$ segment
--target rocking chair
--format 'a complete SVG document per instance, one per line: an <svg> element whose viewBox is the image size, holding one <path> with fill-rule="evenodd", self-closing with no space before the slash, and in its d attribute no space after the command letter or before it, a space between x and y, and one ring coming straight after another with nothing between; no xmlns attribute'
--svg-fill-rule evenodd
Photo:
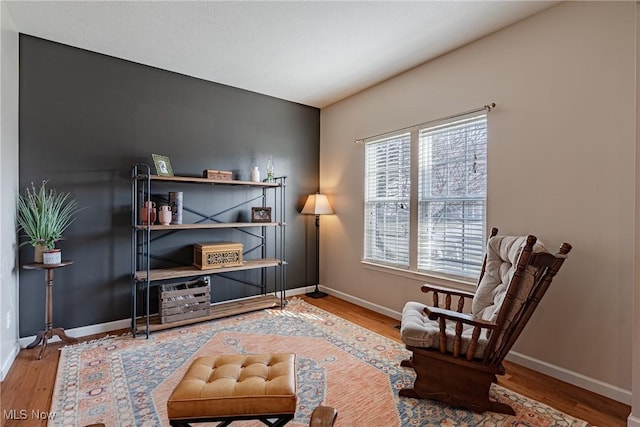
<svg viewBox="0 0 640 427"><path fill-rule="evenodd" d="M416 302L408 302L403 309L401 328L401 338L412 353L411 359L403 361L401 365L415 369L416 377L413 387L400 390L400 396L413 398L437 400L452 406L464 407L477 412L492 411L515 415L514 410L509 405L489 399L489 390L496 377L505 373L503 360L524 328L571 249L571 244L563 243L556 255L551 254L532 234L526 237L497 236L497 228L492 228L477 287L475 293L429 285L422 285L421 292L433 294L433 307ZM465 310L465 302L471 300L470 310Z"/></svg>

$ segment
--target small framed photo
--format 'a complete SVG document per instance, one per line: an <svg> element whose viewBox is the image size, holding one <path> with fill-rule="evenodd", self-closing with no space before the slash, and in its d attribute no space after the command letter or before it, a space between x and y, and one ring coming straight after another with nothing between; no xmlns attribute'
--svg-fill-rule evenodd
<svg viewBox="0 0 640 427"><path fill-rule="evenodd" d="M159 176L174 176L170 161L168 157L156 154L151 154L155 165L156 173Z"/></svg>
<svg viewBox="0 0 640 427"><path fill-rule="evenodd" d="M271 207L251 207L251 222L272 222L271 213Z"/></svg>

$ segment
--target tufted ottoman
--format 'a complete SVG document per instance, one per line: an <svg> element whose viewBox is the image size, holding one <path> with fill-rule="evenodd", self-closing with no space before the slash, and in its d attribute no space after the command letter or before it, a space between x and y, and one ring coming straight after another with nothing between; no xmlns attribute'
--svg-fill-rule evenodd
<svg viewBox="0 0 640 427"><path fill-rule="evenodd" d="M270 426L283 426L293 418L296 408L295 354L284 353L272 354L243 354L207 356L196 358L167 401L168 418L171 426L189 426L188 422L200 422L219 421L221 426L225 426L236 420L257 419Z"/></svg>

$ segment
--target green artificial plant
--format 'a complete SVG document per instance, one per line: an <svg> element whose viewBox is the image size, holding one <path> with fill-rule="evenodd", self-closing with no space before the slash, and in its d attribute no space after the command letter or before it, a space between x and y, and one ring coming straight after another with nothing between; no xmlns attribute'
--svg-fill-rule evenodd
<svg viewBox="0 0 640 427"><path fill-rule="evenodd" d="M43 181L38 189L32 183L31 188L27 187L25 193L19 195L17 219L19 229L23 230L28 239L20 245L29 244L33 246L41 245L49 249L54 249L55 243L63 238L62 234L75 219L75 216L80 209L76 200L71 198L70 193L59 193L54 189L46 189L47 181Z"/></svg>

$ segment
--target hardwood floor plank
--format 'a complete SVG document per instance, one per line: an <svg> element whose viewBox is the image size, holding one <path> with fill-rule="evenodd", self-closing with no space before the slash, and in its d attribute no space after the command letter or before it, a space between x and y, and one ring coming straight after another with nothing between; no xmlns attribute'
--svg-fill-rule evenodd
<svg viewBox="0 0 640 427"><path fill-rule="evenodd" d="M50 408L59 358L59 349L63 343L50 344L41 360L36 360L39 348L21 350L4 382L0 383L0 427L46 426L46 420L37 420L32 417L34 411L47 414ZM595 426L606 427L622 427L627 425L626 420L631 410L629 406L571 385L510 362L505 362L507 374L499 379L499 384L511 390L544 403L566 413L586 421ZM301 296L307 302L400 343L399 321L331 296L319 299ZM108 334L103 333L82 338L80 342L102 337ZM29 420L10 419L12 414L19 416L25 412ZM110 331L111 335L125 333L129 330Z"/></svg>

